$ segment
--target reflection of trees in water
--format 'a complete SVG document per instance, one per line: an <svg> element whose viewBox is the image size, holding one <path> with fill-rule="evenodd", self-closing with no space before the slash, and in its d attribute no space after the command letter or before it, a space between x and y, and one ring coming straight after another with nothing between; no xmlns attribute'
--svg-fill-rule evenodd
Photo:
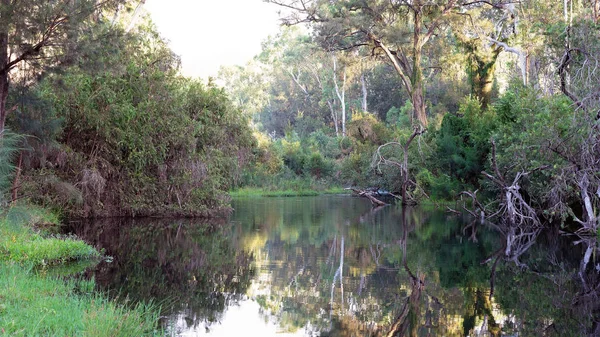
<svg viewBox="0 0 600 337"><path fill-rule="evenodd" d="M578 233L565 235L559 231L558 227L551 225L543 230L540 221L537 217L529 216L534 222L535 226L523 226L522 222L503 218L494 224L488 223L502 238L502 247L485 260L486 264L493 261L491 265L489 298L495 295L504 311L516 317L503 331L510 333L520 333L524 335L587 336L600 336L600 264L590 263L592 254L600 248L597 237L585 237ZM483 209L474 196L470 194L476 208ZM477 227L473 224L464 228L476 232ZM479 217L475 212L467 210L474 217ZM496 285L499 291L495 293Z"/></svg>
<svg viewBox="0 0 600 337"><path fill-rule="evenodd" d="M346 198L347 205L311 204L296 208L277 205L236 205L237 211L252 208L250 213L238 213L240 242L263 243L249 248L255 255L266 257L257 269L262 272L268 293L256 296L266 315L276 318L286 331L293 331L309 326L311 331L322 336L381 336L430 334L434 335L461 336L463 331L462 322L455 323L456 316L481 321L491 312L489 300L487 309L465 308L466 294L459 289L468 283L481 289L486 287L487 268L479 264L492 249L489 236L480 235L479 245L463 239L458 220L446 214L415 209L390 206L380 209L360 208L356 199Z"/></svg>
<svg viewBox="0 0 600 337"><path fill-rule="evenodd" d="M291 331L306 327L309 322L314 331L327 331L331 329L331 321L339 321L338 317L354 317L357 323L383 320L384 309L388 311L394 306L397 271L379 270L372 259L369 248L372 241L388 244L399 230L389 226L373 229L367 224L374 219L362 216L372 208L357 199L345 198L320 200L314 203L302 204L295 206L274 200L271 205L235 205L242 230L239 234L241 243L264 243L260 246L246 247L257 256L265 256L264 264L257 258L258 269L263 271L269 291L255 296L267 314L276 317L284 330ZM391 266L384 261L383 266Z"/></svg>
<svg viewBox="0 0 600 337"><path fill-rule="evenodd" d="M272 199L234 203L233 228L219 223L214 226L194 225L193 221L143 221L105 220L95 225L80 225L75 232L116 258L113 263L103 263L97 268L96 277L100 286L127 294L133 299L154 299L172 304L168 309L185 317L184 324L195 326L204 321L218 321L227 306L239 300L247 292L259 303L266 318L277 320L286 332L308 327L313 334L324 336L398 336L402 335L493 336L512 334L529 335L598 335L599 283L594 255L582 269L580 258L598 244L596 238L589 238L573 247L573 240L543 232L535 245L520 256L520 261L529 267L524 271L511 264L498 263L495 295L491 296L489 279L491 266L480 264L495 251L504 251L499 235L480 226L470 240L461 230L462 219L439 212L390 206L372 211L369 203L359 199L327 197L329 198ZM259 272L254 283L254 268Z"/></svg>
<svg viewBox="0 0 600 337"><path fill-rule="evenodd" d="M589 331L595 327L592 317L597 317L598 301L595 292L579 292L576 281L581 253L564 254L572 250L572 241L531 246L529 250L519 255L521 263L529 265L528 271L517 269L511 264L497 263L497 293L491 297L489 278L492 265L482 263L495 251L505 252L504 238L482 226L463 233L460 225L466 221L447 214L416 209L391 206L379 209L361 208L354 198L338 203L327 200L306 204L283 204L279 199L270 205L252 205L248 213L239 213L238 236L243 247L264 258L258 268L264 276L262 285L269 291L257 296L266 316L277 319L287 332L309 327L312 333L324 336L411 336L434 335L457 336L497 336L518 333L525 336L560 331L554 335L581 334L582 325ZM590 289L599 284L589 262L585 276ZM244 210L248 205L241 204L237 208Z"/></svg>
<svg viewBox="0 0 600 337"><path fill-rule="evenodd" d="M497 274L497 290L496 295L502 308L519 318L507 331L519 332L524 335L538 335L542 333L548 336L600 336L600 280L598 270L589 264L583 271L581 267L581 261L589 247L587 242L550 231L545 231L536 244L528 250L525 262L527 266L524 270L509 264L505 265ZM598 245L597 239L593 237L591 245Z"/></svg>
<svg viewBox="0 0 600 337"><path fill-rule="evenodd" d="M125 296L134 301L153 301L161 305L167 316L174 312L184 316L187 324L196 326L205 320L210 322L219 320L223 311L230 303L238 301L245 293L255 272L251 267L252 257L244 253L236 252L228 239L228 229L225 223L199 223L193 220L141 219L105 219L75 225L74 232L99 248L104 249L106 255L113 257L113 262L102 262L93 273L99 287L121 297Z"/></svg>
<svg viewBox="0 0 600 337"><path fill-rule="evenodd" d="M536 171L545 170L549 166L541 166L531 170L516 172L512 182L507 179L506 172L501 172L496 162L496 145L492 139L491 167L494 174L483 173L498 189L498 199L485 206L480 203L475 192L461 192L470 197L472 209L463 206L464 210L482 223L487 219L487 224L503 237L503 246L484 262L493 262L490 275L490 299L494 294L496 279L504 278L498 287L509 296L501 296L505 309L518 312L521 319L516 321L514 331L527 334L600 336L600 265L591 258L600 248L596 213L590 193L597 187L591 188L588 177L589 169L581 169L578 164L572 175L580 178L572 187L579 192L558 197L554 196L555 209L563 209L561 222L570 221L577 229L566 241L571 245L578 245L582 251L566 258L559 258L554 246L566 237L558 231L559 223L553 223L548 210L539 209L520 186L527 176ZM539 236L545 231L551 244L539 245ZM504 270L496 271L500 262L511 262L516 266L504 266ZM464 229L477 230L477 220ZM515 289L506 289L504 282L510 282ZM561 228L569 228L570 224L560 223ZM540 261L547 265L539 269ZM576 214L583 214L582 221ZM569 199L568 206L563 199ZM600 187L596 192L600 197ZM521 289L529 289L525 294ZM520 301L512 303L516 297ZM570 246L567 251L574 250ZM528 283L520 283L525 279Z"/></svg>

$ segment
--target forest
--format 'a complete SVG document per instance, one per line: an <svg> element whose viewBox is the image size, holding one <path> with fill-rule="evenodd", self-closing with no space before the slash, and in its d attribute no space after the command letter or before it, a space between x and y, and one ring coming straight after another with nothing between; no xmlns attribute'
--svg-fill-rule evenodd
<svg viewBox="0 0 600 337"><path fill-rule="evenodd" d="M523 0L519 1L425 0L266 0L283 11L281 31L263 42L261 52L245 65L222 67L217 77L206 79L183 77L179 57L171 49L137 0L22 1L0 0L0 235L0 258L2 273L32 277L18 265L58 264L99 255L79 239L48 234L48 228L67 219L118 217L218 217L231 213L231 196L258 195L296 195L339 192L351 188L388 196L402 206L430 204L453 213L465 213L473 217L472 232L481 222L493 223L504 245L488 262L502 259L524 269L522 258L543 231L573 235L582 251L577 276L586 301L600 303L600 278L597 261L600 233L600 0ZM583 329L592 336L600 331L599 304L594 305L592 322ZM143 308L136 308L142 320L146 319ZM58 246L65 252L49 256ZM33 246L47 249L27 252Z"/></svg>
<svg viewBox="0 0 600 337"><path fill-rule="evenodd" d="M390 1L346 1L333 4L326 1L270 1L291 11L280 34L264 42L262 52L245 66L223 68L219 76L235 105L250 118L256 138L255 163L242 173L241 185L276 189L284 187L313 189L331 185L370 187L392 192L404 204L451 201L461 198L470 200L470 212L479 217L494 218L518 227L558 226L594 236L598 233L600 109L598 90L598 3L594 1L567 1L560 6L546 1L526 1L517 3L448 1L443 3Z"/></svg>

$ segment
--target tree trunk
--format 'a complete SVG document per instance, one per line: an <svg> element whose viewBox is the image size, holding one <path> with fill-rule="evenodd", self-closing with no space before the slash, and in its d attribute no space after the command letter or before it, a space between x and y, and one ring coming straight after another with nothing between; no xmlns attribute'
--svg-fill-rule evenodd
<svg viewBox="0 0 600 337"><path fill-rule="evenodd" d="M341 102L342 116L342 136L346 138L346 113L345 96L346 76L346 71L344 67L343 81L342 88Z"/></svg>
<svg viewBox="0 0 600 337"><path fill-rule="evenodd" d="M412 87L411 99L412 101L414 111L414 115L417 119L422 127L426 129L428 125L425 102L423 93L424 83L421 65L422 57L422 49L423 45L421 32L422 26L422 17L420 1L418 0L416 2L414 14L413 53L413 61L411 81Z"/></svg>
<svg viewBox="0 0 600 337"><path fill-rule="evenodd" d="M360 78L362 91L362 110L363 112L367 112L368 111L367 100L367 89L365 77L364 73L362 73Z"/></svg>
<svg viewBox="0 0 600 337"><path fill-rule="evenodd" d="M341 122L342 130L342 137L346 137L346 114L345 97L346 75L346 71L345 66L343 72L343 80L341 92L337 80L337 63L335 55L332 55L333 65L333 78L335 91L340 103L342 115L341 118L342 118Z"/></svg>
<svg viewBox="0 0 600 337"><path fill-rule="evenodd" d="M503 48L496 47L493 51L491 56L478 56L474 50L472 56L469 74L471 78L472 94L479 99L481 103L482 111L486 109L491 101L491 96L493 87L493 83L495 75L495 67L497 58Z"/></svg>
<svg viewBox="0 0 600 337"><path fill-rule="evenodd" d="M413 106L414 111L414 115L420 124L423 128L427 128L428 124L426 113L426 108L423 94L423 90L422 83L416 83L413 87L412 98L411 98Z"/></svg>
<svg viewBox="0 0 600 337"><path fill-rule="evenodd" d="M0 138L3 136L7 114L6 102L8 95L9 82L8 75L8 69L5 69L5 67L8 63L8 32L0 32L0 70L0 80ZM5 5L5 1L2 1L2 5Z"/></svg>

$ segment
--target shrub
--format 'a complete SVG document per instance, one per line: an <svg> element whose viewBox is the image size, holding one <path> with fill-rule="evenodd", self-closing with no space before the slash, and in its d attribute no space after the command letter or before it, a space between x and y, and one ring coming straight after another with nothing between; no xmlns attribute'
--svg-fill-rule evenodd
<svg viewBox="0 0 600 337"><path fill-rule="evenodd" d="M350 123L348 123L347 132L348 136L360 142L380 145L390 140L391 136L391 132L375 116L369 113L359 113L352 114L352 119Z"/></svg>

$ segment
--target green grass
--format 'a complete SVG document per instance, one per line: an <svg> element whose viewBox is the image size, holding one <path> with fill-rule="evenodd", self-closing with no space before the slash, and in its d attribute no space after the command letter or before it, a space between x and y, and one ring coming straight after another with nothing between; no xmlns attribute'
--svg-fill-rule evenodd
<svg viewBox="0 0 600 337"><path fill-rule="evenodd" d="M58 218L49 212L33 207L10 208L5 217L0 220L0 261L10 261L37 266L54 265L70 261L97 258L101 255L95 249L84 242L74 237L64 237L44 235L43 230L35 230L36 226L45 225L54 225L58 222Z"/></svg>
<svg viewBox="0 0 600 337"><path fill-rule="evenodd" d="M40 276L33 271L14 263L0 262L0 334L11 336L134 336L159 335L156 325L158 312L155 308L138 305L132 308L126 308L91 293L94 287L93 281L68 281Z"/></svg>
<svg viewBox="0 0 600 337"><path fill-rule="evenodd" d="M95 287L94 281L80 280L66 281L59 276L83 270L86 266L95 265L94 260L101 255L92 247L75 237L50 235L51 229L57 227L59 217L41 208L26 205L6 210L0 220L0 336L136 336L161 335L157 324L159 309L141 304L126 307L93 292Z"/></svg>
<svg viewBox="0 0 600 337"><path fill-rule="evenodd" d="M303 196L313 196L325 194L349 194L349 191L345 190L342 188L331 188L324 190L316 190L304 189L296 190L292 189L280 190L268 190L257 188L248 187L229 192L232 197L280 197Z"/></svg>
<svg viewBox="0 0 600 337"><path fill-rule="evenodd" d="M57 238L46 238L36 235L5 235L0 228L0 233L4 238L0 240L0 260L7 260L22 263L29 263L35 265L52 265L76 260L96 258L101 255L92 247L80 240L72 238L67 238L63 239Z"/></svg>

